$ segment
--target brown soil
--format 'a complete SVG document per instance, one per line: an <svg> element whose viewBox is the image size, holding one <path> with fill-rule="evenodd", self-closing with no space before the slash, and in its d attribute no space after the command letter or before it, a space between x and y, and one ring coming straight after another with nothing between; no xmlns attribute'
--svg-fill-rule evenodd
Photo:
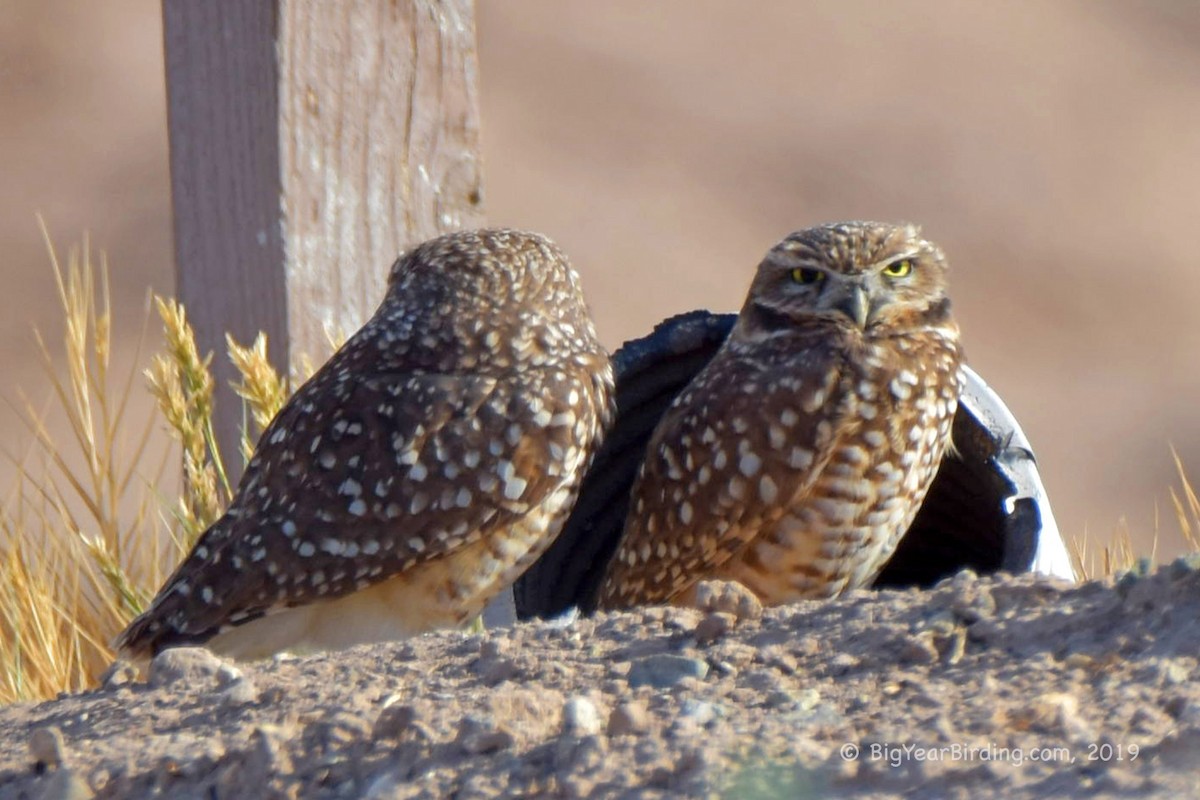
<svg viewBox="0 0 1200 800"><path fill-rule="evenodd" d="M146 684L119 665L97 691L0 709L0 797L408 797L786 797L809 796L977 798L1184 797L1200 795L1200 559L1141 576L1074 587L1029 576L982 579L966 572L928 591L859 592L842 599L770 609L757 621L664 607L569 621L532 623L482 634L446 633L339 653L234 666L198 649L171 650L155 659Z"/></svg>

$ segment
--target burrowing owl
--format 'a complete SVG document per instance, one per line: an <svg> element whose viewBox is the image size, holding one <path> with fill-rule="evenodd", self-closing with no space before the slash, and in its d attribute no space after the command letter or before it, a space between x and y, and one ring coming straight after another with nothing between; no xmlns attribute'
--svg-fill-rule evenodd
<svg viewBox="0 0 1200 800"><path fill-rule="evenodd" d="M612 414L612 375L608 356L597 340L574 270L558 248L542 236L507 229L443 235L404 254L391 269L386 297L375 315L295 394L264 432L228 511L201 538L146 611L127 628L117 643L126 656L141 658L176 644L207 642L214 650L237 658L259 657L283 650L332 649L465 623L530 564L555 537L573 503L580 479Z"/></svg>
<svg viewBox="0 0 1200 800"><path fill-rule="evenodd" d="M771 250L760 265L734 330L713 359L675 400L656 428L633 489L626 529L601 585L601 608L663 602L694 603L696 583L709 578L737 581L769 605L806 597L829 597L871 583L919 509L949 441L961 384L959 336L946 293L946 262L942 252L913 226L855 222L818 227L790 235Z"/></svg>

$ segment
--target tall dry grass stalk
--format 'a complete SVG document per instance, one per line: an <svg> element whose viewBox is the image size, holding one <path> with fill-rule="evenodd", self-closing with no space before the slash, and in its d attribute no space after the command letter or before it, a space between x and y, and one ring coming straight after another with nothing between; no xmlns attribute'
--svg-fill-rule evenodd
<svg viewBox="0 0 1200 800"><path fill-rule="evenodd" d="M1200 552L1200 499L1188 479L1186 470L1178 453L1172 445L1171 451L1180 483L1179 493L1172 487L1170 494L1173 506L1187 549L1192 552Z"/></svg>
<svg viewBox="0 0 1200 800"><path fill-rule="evenodd" d="M241 448L244 460L248 462L252 455L256 438L277 414L291 393L288 382L275 371L268 360L266 335L260 332L250 346L241 346L227 333L226 340L229 356L242 378L234 387L238 395L244 399L251 420L244 421Z"/></svg>
<svg viewBox="0 0 1200 800"><path fill-rule="evenodd" d="M146 374L152 392L172 434L182 447L184 488L175 514L183 533L183 545L187 547L220 516L232 493L213 429L213 406L214 384L210 370L211 354L201 357L196 346L194 332L187 319L185 310L177 301L155 297L155 303L162 322L166 341L165 353L155 355Z"/></svg>

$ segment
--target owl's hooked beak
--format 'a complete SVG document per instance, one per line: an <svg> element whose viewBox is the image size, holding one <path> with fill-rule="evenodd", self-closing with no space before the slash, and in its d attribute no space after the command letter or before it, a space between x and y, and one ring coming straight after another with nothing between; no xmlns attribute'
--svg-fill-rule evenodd
<svg viewBox="0 0 1200 800"><path fill-rule="evenodd" d="M865 330L870 319L870 303L866 289L859 283L849 283L846 287L844 296L835 301L832 307L843 313L856 323L858 327Z"/></svg>

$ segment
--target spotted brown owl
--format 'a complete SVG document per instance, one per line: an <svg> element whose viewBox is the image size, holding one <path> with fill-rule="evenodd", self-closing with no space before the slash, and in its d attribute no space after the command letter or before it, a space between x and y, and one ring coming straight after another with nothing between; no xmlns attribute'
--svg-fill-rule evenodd
<svg viewBox="0 0 1200 800"><path fill-rule="evenodd" d="M402 256L391 269L385 299L372 318L292 397L264 432L228 511L204 533L149 607L118 639L124 655L140 659L173 645L202 642L225 655L250 659L278 652L332 649L464 624L516 578L556 536L574 501L580 479L612 414L612 375L608 357L597 338L574 271L559 248L540 235L504 229L449 234L425 243Z"/></svg>
<svg viewBox="0 0 1200 800"><path fill-rule="evenodd" d="M920 507L949 442L960 389L961 347L946 291L947 264L943 253L913 226L854 222L821 226L790 235L768 252L758 269L745 304L727 341L697 377L679 394L656 428L632 491L630 511L620 543L604 577L598 598L601 609L665 602L695 604L697 583L713 579L738 582L768 605L804 598L828 597L869 584L880 571Z"/></svg>

